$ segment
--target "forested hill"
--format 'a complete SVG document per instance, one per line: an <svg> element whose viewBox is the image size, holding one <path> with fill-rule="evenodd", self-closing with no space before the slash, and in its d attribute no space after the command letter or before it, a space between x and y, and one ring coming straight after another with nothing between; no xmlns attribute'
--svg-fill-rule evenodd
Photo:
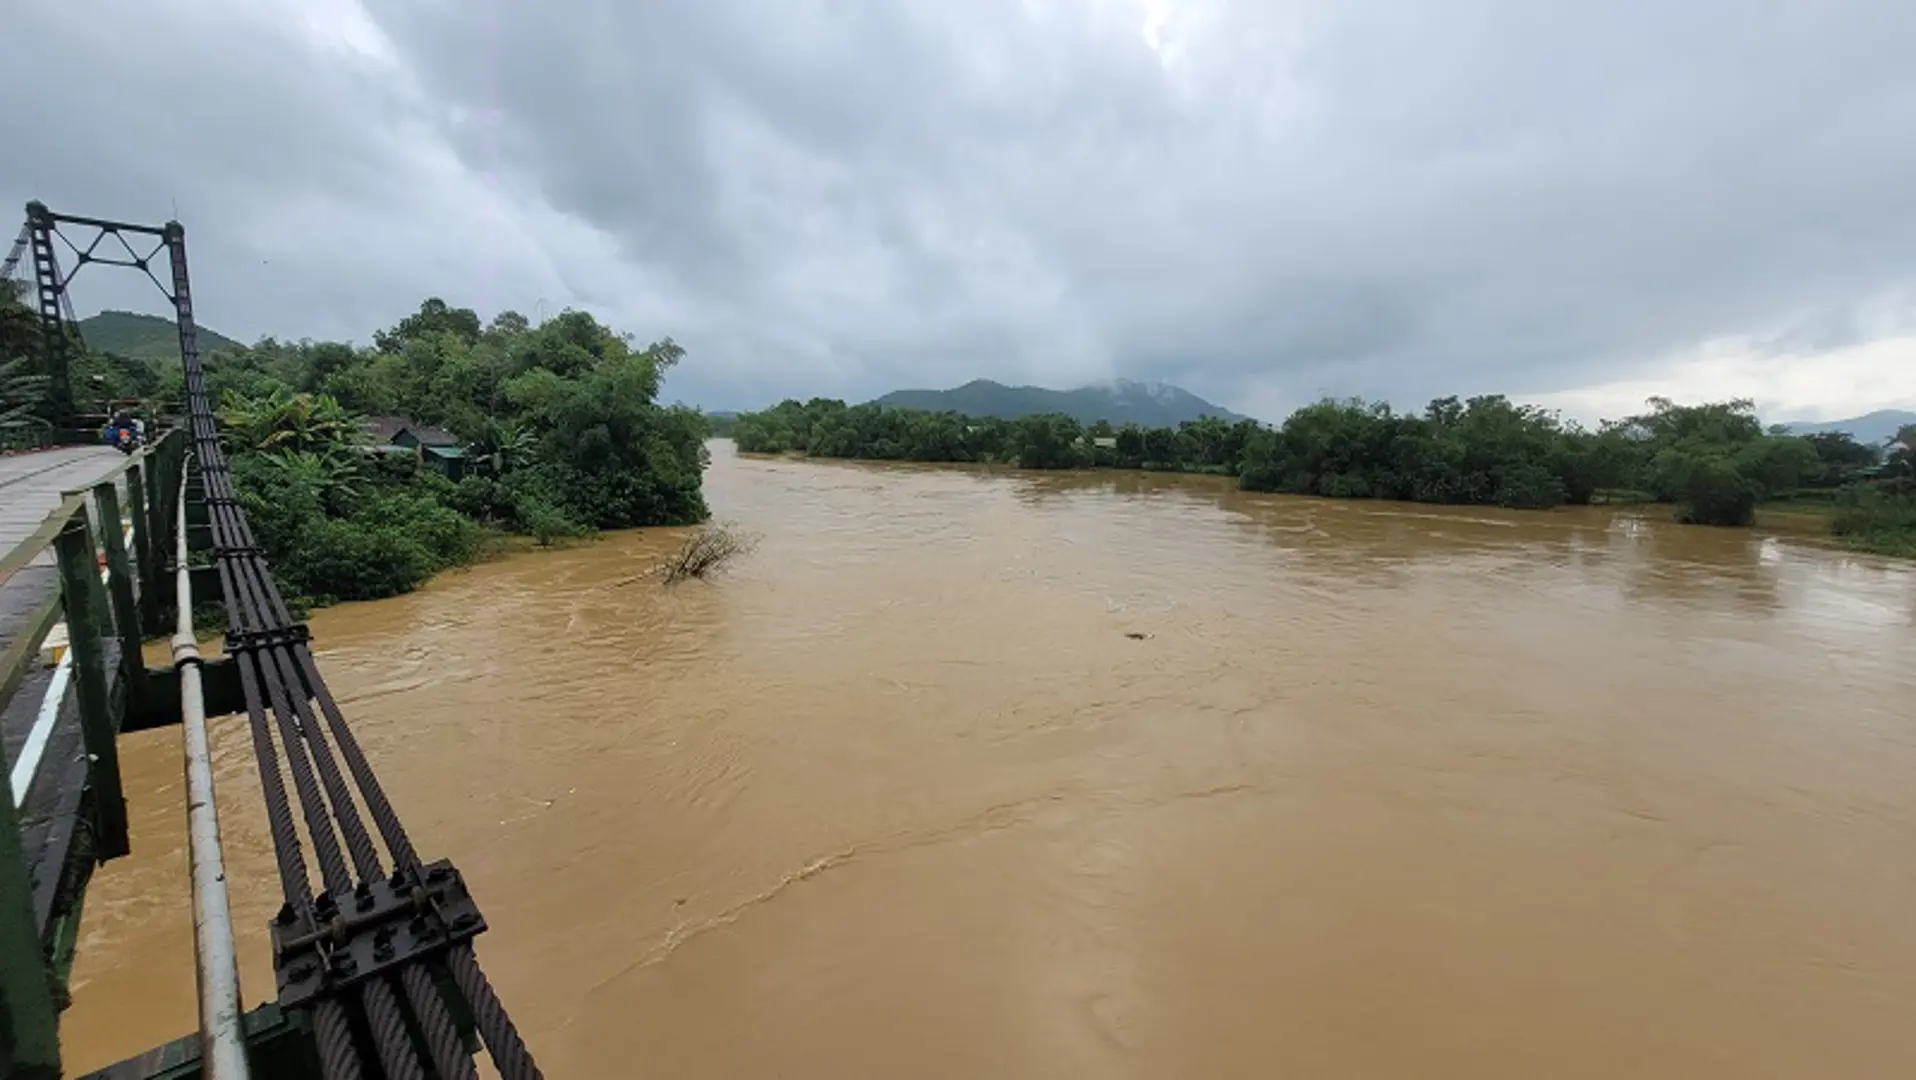
<svg viewBox="0 0 1916 1080"><path fill-rule="evenodd" d="M178 362L180 354L177 325L172 319L125 311L108 310L80 320L79 327L87 346L96 351L140 360ZM201 325L198 329L198 340L202 354L243 348L239 343Z"/></svg>
<svg viewBox="0 0 1916 1080"><path fill-rule="evenodd" d="M1031 386L1009 386L981 378L949 390L914 389L891 392L871 404L938 412L956 412L969 416L1011 419L1043 414L1063 414L1085 424L1107 421L1116 425L1131 423L1144 427L1172 427L1208 416L1234 422L1245 418L1172 385L1121 380L1063 391Z"/></svg>
<svg viewBox="0 0 1916 1080"><path fill-rule="evenodd" d="M1916 424L1916 412L1890 409L1876 411L1857 417L1837 421L1819 422L1796 421L1785 424L1791 434L1802 435L1842 432L1850 434L1856 441L1879 448L1906 427Z"/></svg>

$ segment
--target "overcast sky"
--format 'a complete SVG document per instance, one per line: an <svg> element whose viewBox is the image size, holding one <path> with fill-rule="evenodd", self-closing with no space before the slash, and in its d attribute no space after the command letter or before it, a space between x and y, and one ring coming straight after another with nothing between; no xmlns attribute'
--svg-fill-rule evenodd
<svg viewBox="0 0 1916 1080"><path fill-rule="evenodd" d="M710 408L754 407L788 395L863 398L903 386L950 386L976 376L1063 386L1116 376L1167 380L1269 420L1321 394L1379 396L1413 407L1440 393L1505 392L1588 418L1633 410L1645 395L1757 397L1766 418L1827 418L1916 401L1916 4L1853 0L527 0L9 0L0 53L17 93L0 120L0 200L44 199L58 211L187 224L200 319L228 335L368 339L432 294L485 313L583 307L645 341L670 335L689 350L666 395ZM123 273L92 268L75 285L78 309L160 305Z"/></svg>

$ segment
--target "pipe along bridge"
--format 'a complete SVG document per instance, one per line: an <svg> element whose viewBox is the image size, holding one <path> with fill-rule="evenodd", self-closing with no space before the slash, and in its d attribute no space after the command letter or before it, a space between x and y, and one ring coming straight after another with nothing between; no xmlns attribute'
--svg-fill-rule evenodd
<svg viewBox="0 0 1916 1080"><path fill-rule="evenodd" d="M456 867L420 856L315 662L307 629L284 602L234 489L203 380L182 225L146 226L53 213L36 201L5 267L8 283L30 249L41 331L39 356L53 415L29 452L0 455L0 730L0 765L10 788L0 802L0 1078L61 1077L59 1031L86 888L94 866L131 850L115 740L120 734L179 724L185 761L200 1031L91 1075L103 1078L324 1078L328 1080L475 1078L482 1049L505 1080L542 1075L474 955L473 940L487 926ZM75 404L68 371L80 344L66 288L89 262L144 271L174 307L185 379L183 415L130 456L102 445ZM209 716L245 715L264 796L284 904L268 927L277 982L272 1001L243 1009L206 730ZM227 621L224 657L201 656L192 622L195 606L219 599ZM147 667L142 643L170 634L172 664Z"/></svg>

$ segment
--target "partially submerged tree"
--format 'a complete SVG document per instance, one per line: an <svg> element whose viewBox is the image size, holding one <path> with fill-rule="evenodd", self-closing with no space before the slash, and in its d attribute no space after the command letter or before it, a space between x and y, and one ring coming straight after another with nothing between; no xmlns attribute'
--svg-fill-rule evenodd
<svg viewBox="0 0 1916 1080"><path fill-rule="evenodd" d="M666 561L660 570L663 582L669 585L692 578L706 578L717 573L755 546L755 538L739 531L733 525L704 525L688 537L677 552Z"/></svg>

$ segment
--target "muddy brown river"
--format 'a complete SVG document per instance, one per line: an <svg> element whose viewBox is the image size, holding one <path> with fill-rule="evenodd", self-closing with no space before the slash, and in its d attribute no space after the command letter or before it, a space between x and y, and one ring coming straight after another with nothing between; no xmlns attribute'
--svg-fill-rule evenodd
<svg viewBox="0 0 1916 1080"><path fill-rule="evenodd" d="M1121 474L1052 475L740 459L718 443L707 489L717 515L761 536L757 549L717 584L633 581L683 533L647 531L451 572L413 596L317 613L320 659L422 852L464 867L491 923L478 950L549 1077L1038 1077L1903 1078L1916 1069L1916 576L1908 567L1758 532L1696 528L1594 509L1535 514L1242 495L1219 479ZM65 1037L70 1071L100 1066L195 1027L179 735L131 736L123 753L136 853L103 867L89 896ZM245 993L254 1004L272 992L264 926L279 900L244 723L224 720L214 730Z"/></svg>

